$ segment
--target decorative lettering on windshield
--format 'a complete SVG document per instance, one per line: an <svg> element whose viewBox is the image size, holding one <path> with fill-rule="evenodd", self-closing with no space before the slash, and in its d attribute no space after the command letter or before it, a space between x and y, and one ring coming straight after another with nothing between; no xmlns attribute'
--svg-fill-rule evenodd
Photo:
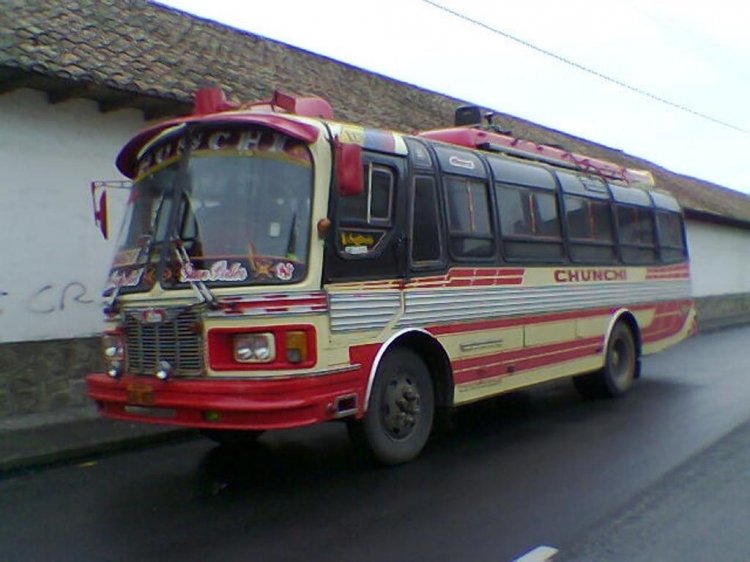
<svg viewBox="0 0 750 562"><path fill-rule="evenodd" d="M311 161L310 154L305 143L269 129L248 129L231 128L219 130L196 132L192 138L191 147L192 152L210 151L214 152L225 151L239 154L256 153L264 153L281 155L292 160L309 165ZM141 177L146 175L155 169L179 157L185 152L186 142L184 137L170 139L149 148L139 162L137 176Z"/></svg>
<svg viewBox="0 0 750 562"><path fill-rule="evenodd" d="M211 281L234 282L238 282L246 280L248 276L248 271L241 263L237 262L230 264L225 260L221 260L212 264L209 269L195 269L191 263L187 263L182 266L179 272L179 281L183 283L194 281L200 281L207 282Z"/></svg>

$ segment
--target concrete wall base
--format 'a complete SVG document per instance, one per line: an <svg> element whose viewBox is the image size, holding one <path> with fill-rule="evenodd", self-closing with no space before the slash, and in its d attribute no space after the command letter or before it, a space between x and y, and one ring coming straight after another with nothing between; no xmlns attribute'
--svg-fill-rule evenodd
<svg viewBox="0 0 750 562"><path fill-rule="evenodd" d="M739 293L729 295L700 297L695 299L696 304L698 329L703 332L745 324L750 324L750 293Z"/></svg>
<svg viewBox="0 0 750 562"><path fill-rule="evenodd" d="M89 372L103 369L100 348L100 339L96 337L22 342L0 344L0 417L49 412L87 404L88 400L85 394L84 376Z"/></svg>

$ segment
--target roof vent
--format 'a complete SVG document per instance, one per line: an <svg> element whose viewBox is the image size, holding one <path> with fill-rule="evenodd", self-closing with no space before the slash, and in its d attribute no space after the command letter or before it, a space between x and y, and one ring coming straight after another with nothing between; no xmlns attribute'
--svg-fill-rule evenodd
<svg viewBox="0 0 750 562"><path fill-rule="evenodd" d="M317 118L333 120L333 112L332 108L328 102L321 98L312 96L308 97L291 95L275 90L271 100L271 105L278 107L289 113L307 117Z"/></svg>

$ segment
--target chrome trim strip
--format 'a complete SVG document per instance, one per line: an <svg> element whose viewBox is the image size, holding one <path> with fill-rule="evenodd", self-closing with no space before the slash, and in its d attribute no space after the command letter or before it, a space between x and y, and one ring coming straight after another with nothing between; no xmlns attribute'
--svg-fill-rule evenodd
<svg viewBox="0 0 750 562"><path fill-rule="evenodd" d="M401 291L397 290L380 290L382 291L334 293L329 294L329 304L331 328L331 332L383 329L401 310Z"/></svg>
<svg viewBox="0 0 750 562"><path fill-rule="evenodd" d="M473 342L460 344L460 350L464 352L472 351L477 349L502 347L504 342L501 338L496 340L491 340L479 342Z"/></svg>
<svg viewBox="0 0 750 562"><path fill-rule="evenodd" d="M344 373L357 370L361 368L361 364L356 363L351 365L320 371L291 374L287 373L278 375L254 375L244 374L231 376L229 375L214 375L192 376L180 377L172 380L187 381L202 381L206 382L219 381L240 381L244 382L259 381L276 381L304 378L314 378ZM152 378L146 375L145 378Z"/></svg>
<svg viewBox="0 0 750 562"><path fill-rule="evenodd" d="M331 293L330 298L331 332L385 329L391 321L394 329L403 329L412 326L526 314L540 314L598 307L682 299L691 297L690 279L673 281L613 282L555 286L507 287L444 289L366 290L359 292ZM403 313L401 309L401 298L405 301Z"/></svg>
<svg viewBox="0 0 750 562"><path fill-rule="evenodd" d="M584 286L507 288L417 291L406 291L406 313L396 322L396 328L419 325L526 314L538 314L599 307L626 303L631 305L640 303L690 298L690 283L683 281L653 283L611 283L593 284Z"/></svg>

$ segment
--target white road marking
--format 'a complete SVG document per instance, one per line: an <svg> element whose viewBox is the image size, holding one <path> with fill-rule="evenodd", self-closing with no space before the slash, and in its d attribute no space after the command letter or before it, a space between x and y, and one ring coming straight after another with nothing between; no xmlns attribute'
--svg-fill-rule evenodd
<svg viewBox="0 0 750 562"><path fill-rule="evenodd" d="M554 556L558 553L558 549L548 546L543 545L537 547L511 562L547 562L553 559Z"/></svg>

